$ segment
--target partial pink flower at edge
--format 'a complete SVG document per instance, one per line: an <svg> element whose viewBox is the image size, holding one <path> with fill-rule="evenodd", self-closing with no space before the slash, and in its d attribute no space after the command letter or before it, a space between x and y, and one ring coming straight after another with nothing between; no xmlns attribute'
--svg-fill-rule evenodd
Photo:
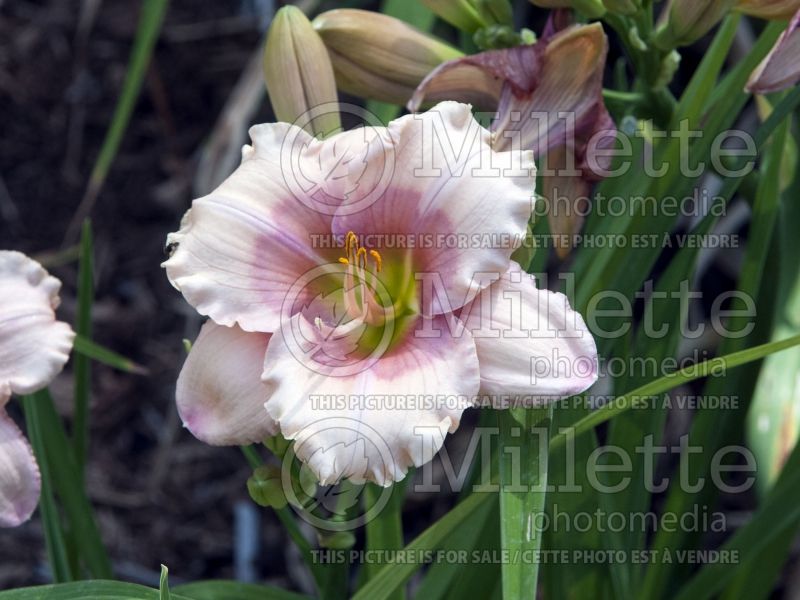
<svg viewBox="0 0 800 600"><path fill-rule="evenodd" d="M768 54L751 74L746 86L747 92L762 94L776 92L788 89L800 81L800 18L800 10L798 10L776 42Z"/></svg>
<svg viewBox="0 0 800 600"><path fill-rule="evenodd" d="M56 320L54 311L59 303L60 282L45 271L38 263L18 252L0 250L0 288L3 298L0 308L0 527L17 526L29 519L38 502L41 484L39 470L31 448L23 433L4 410L12 394L29 394L45 387L62 369L70 355L74 334L68 324Z"/></svg>

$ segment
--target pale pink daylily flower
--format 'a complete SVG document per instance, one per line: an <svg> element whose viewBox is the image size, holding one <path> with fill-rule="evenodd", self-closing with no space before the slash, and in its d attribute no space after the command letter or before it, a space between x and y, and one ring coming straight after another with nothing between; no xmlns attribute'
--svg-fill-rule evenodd
<svg viewBox="0 0 800 600"><path fill-rule="evenodd" d="M788 89L800 81L800 29L800 10L798 10L789 23L768 54L751 74L746 86L746 91L762 94L770 93Z"/></svg>
<svg viewBox="0 0 800 600"><path fill-rule="evenodd" d="M0 527L14 527L29 519L38 502L40 491L40 473L30 445L19 428L6 412L5 407L13 394L29 394L45 387L62 369L70 354L74 335L69 325L56 320L54 311L59 303L60 282L45 271L37 262L18 252L0 250Z"/></svg>
<svg viewBox="0 0 800 600"><path fill-rule="evenodd" d="M402 478L410 466L428 462L469 405L537 405L586 390L596 379L596 346L581 317L571 310L564 296L543 291L509 257L524 236L531 211L535 171L532 152L497 151L491 147L491 134L475 121L468 105L445 101L424 114L403 116L383 128L361 128L318 141L291 124L258 124L249 131L254 145L244 147L242 164L214 193L194 201L179 230L167 237L171 256L164 264L170 281L200 313L209 316L178 380L177 403L183 422L197 438L212 444L246 444L279 432L295 442L295 451L324 485L345 478L387 485ZM441 243L452 234L461 234L466 243ZM298 183L306 177L314 184L303 189ZM532 369L533 362L554 367Z"/></svg>

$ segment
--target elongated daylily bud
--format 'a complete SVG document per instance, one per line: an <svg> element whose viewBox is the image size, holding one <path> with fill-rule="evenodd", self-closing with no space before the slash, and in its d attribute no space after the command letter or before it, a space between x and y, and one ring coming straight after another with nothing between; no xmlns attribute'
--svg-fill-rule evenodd
<svg viewBox="0 0 800 600"><path fill-rule="evenodd" d="M433 12L447 22L459 29L469 33L473 33L477 30L490 24L481 15L475 4L469 0L422 0L422 3L426 6Z"/></svg>
<svg viewBox="0 0 800 600"><path fill-rule="evenodd" d="M735 0L672 0L669 7L665 12L666 18L662 22L655 36L655 44L664 50L670 50L676 47L688 45L702 37L712 29L733 7Z"/></svg>
<svg viewBox="0 0 800 600"><path fill-rule="evenodd" d="M606 13L606 8L601 0L530 0L532 4L544 8L552 9L567 8L573 8L587 17L594 19L602 17Z"/></svg>
<svg viewBox="0 0 800 600"><path fill-rule="evenodd" d="M337 84L341 90L362 97L400 104L407 102L416 87L428 73L441 63L462 55L459 51L395 18L375 12L352 9L337 9L320 14L312 23L327 47L334 69Z"/></svg>
<svg viewBox="0 0 800 600"><path fill-rule="evenodd" d="M513 26L513 8L508 0L475 0L475 5L479 13L484 20L491 24Z"/></svg>
<svg viewBox="0 0 800 600"><path fill-rule="evenodd" d="M735 8L742 13L759 18L771 20L781 20L791 18L800 8L800 0L738 0Z"/></svg>
<svg viewBox="0 0 800 600"><path fill-rule="evenodd" d="M602 0L605 7L609 12L627 15L635 14L639 8L639 3L634 0Z"/></svg>
<svg viewBox="0 0 800 600"><path fill-rule="evenodd" d="M762 94L784 90L800 81L800 32L800 9L777 41L775 45L750 76L746 87L747 91Z"/></svg>
<svg viewBox="0 0 800 600"><path fill-rule="evenodd" d="M337 102L336 84L331 63L324 44L303 13L294 6L285 6L277 12L270 27L266 43L263 67L268 94L278 120L292 123L316 107ZM341 129L339 112L331 108L323 110L307 123L302 123L305 129L315 135L323 137Z"/></svg>

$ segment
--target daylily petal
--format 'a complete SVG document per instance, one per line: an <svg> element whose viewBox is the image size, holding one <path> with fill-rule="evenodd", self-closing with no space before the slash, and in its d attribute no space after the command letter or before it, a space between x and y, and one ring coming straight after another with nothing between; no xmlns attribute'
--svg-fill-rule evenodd
<svg viewBox="0 0 800 600"><path fill-rule="evenodd" d="M0 409L0 527L15 527L28 520L36 508L39 498L41 486L40 472L31 448L21 431L4 410Z"/></svg>
<svg viewBox="0 0 800 600"><path fill-rule="evenodd" d="M798 58L800 54L800 10L798 10L769 53L752 73L746 85L747 91L762 94L784 90L800 81L800 62Z"/></svg>
<svg viewBox="0 0 800 600"><path fill-rule="evenodd" d="M514 137L501 133L519 131L522 148L533 148L537 156L556 146L586 143L593 134L608 128L610 119L602 100L602 78L608 46L607 39L600 24L595 23L591 25L570 27L555 34L547 43L542 60L542 66L529 96L515 94L511 88L506 92L498 110L501 115L512 115L514 111L520 111L522 118L518 124L506 119L497 126L498 134L509 144L514 143ZM570 123L562 117L565 113L575 122ZM533 111L537 118L528 118Z"/></svg>
<svg viewBox="0 0 800 600"><path fill-rule="evenodd" d="M580 393L592 385L597 380L597 352L594 340L580 315L570 308L567 298L563 294L537 289L533 278L516 265L487 289L472 304L461 310L461 317L474 339L480 364L482 403L498 408L513 406L535 406Z"/></svg>
<svg viewBox="0 0 800 600"><path fill-rule="evenodd" d="M409 466L428 462L442 445L445 435L458 427L461 414L473 401L479 385L478 361L473 340L469 334L451 335L444 317L436 317L430 322L432 333L442 332L439 337L421 337L412 332L381 356L345 364L339 360L350 354L354 345L349 336L324 340L320 329L298 314L273 336L265 358L263 378L271 391L266 407L286 438L295 440L295 452L311 469L322 483L328 485L347 477L357 483L367 480L385 486L403 478ZM342 347L341 352L331 351L336 344Z"/></svg>
<svg viewBox="0 0 800 600"><path fill-rule="evenodd" d="M523 239L531 212L535 178L535 167L531 151L497 152L491 148L492 135L476 122L468 105L444 101L423 114L408 115L392 122L388 127L389 151L393 154L396 167L391 186L368 207L358 213L336 214L333 223L333 232L342 235L349 231L369 236L394 235L413 239L417 246L413 251L414 269L418 272L433 273L441 276L449 307L442 304L442 298L424 298L423 312L436 314L460 307L487 284L476 281L475 274L485 272L501 273L506 271L510 255ZM457 232L463 242L446 244L445 239Z"/></svg>
<svg viewBox="0 0 800 600"><path fill-rule="evenodd" d="M54 310L59 304L60 282L49 274L39 263L18 252L10 251L0 251L0 287L3 291L3 299L0 305L0 408L8 400L12 393L29 394L46 386L63 369L71 351L74 334L69 325L56 320Z"/></svg>
<svg viewBox="0 0 800 600"><path fill-rule="evenodd" d="M278 327L282 304L287 292L301 274L326 261L325 251L315 247L315 237L329 236L331 215L355 186L368 177L361 157L378 134L367 129L343 133L323 141L317 141L297 126L278 123L254 126L250 131L254 146L244 146L242 165L211 194L195 201L184 217L179 231L168 236L167 243L172 256L163 264L172 283L199 312L226 326L238 325L248 331L270 332Z"/></svg>
<svg viewBox="0 0 800 600"><path fill-rule="evenodd" d="M260 379L264 358L271 335L257 332L246 332L237 326L225 327L208 320L203 326L184 364L177 382L176 399L179 413L184 424L198 439L213 445L242 445L261 441L277 432L277 426L262 407L267 396L267 389Z"/></svg>
<svg viewBox="0 0 800 600"><path fill-rule="evenodd" d="M547 217L551 233L554 239L554 247L559 258L563 260L569 255L572 248L573 236L579 233L583 223L591 185L586 179L573 175L563 175L569 149L564 146L551 150L546 159L547 167L542 178L542 194L548 201Z"/></svg>
<svg viewBox="0 0 800 600"><path fill-rule="evenodd" d="M501 98L505 82L527 92L529 79L534 76L540 67L543 45L535 44L527 46L520 46L506 50L489 51L447 61L431 71L419 85L407 105L408 111L417 112L424 103L430 103L456 98L461 101L471 103L483 110L495 110Z"/></svg>

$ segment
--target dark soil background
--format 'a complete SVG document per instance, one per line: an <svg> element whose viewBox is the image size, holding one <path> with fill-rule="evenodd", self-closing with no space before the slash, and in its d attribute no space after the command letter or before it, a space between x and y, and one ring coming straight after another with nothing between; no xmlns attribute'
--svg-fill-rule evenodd
<svg viewBox="0 0 800 600"><path fill-rule="evenodd" d="M310 591L300 560L272 511L257 508L249 499L245 483L251 471L238 449L208 447L182 430L173 402L175 380L184 358L182 338L194 339L201 320L170 285L160 266L166 234L176 229L198 188L208 183L197 167L226 102L259 44L274 3L262 0L172 0L140 98L108 178L91 213L95 235L96 267L95 339L147 368L148 376L127 375L96 364L93 371L91 448L87 475L89 492L118 578L157 586L159 563L168 564L172 583L207 578L234 578L275 583L287 588ZM63 282L61 319L75 321L76 248L69 227L78 209L121 88L141 6L138 0L0 0L0 247L19 250L40 259ZM37 515L21 528L0 531L0 590L50 581L40 523ZM446 511L454 497L443 494L409 498L404 507L407 539ZM72 395L70 367L50 387L62 414L69 423ZM732 266L716 265L711 286L726 289L735 281L736 260ZM275 120L264 97L250 119L252 123ZM461 441L458 435L448 443L455 461ZM469 410L461 430L469 430L477 415ZM682 71L690 70L696 56L685 56ZM676 420L677 432L688 426L686 415Z"/></svg>

